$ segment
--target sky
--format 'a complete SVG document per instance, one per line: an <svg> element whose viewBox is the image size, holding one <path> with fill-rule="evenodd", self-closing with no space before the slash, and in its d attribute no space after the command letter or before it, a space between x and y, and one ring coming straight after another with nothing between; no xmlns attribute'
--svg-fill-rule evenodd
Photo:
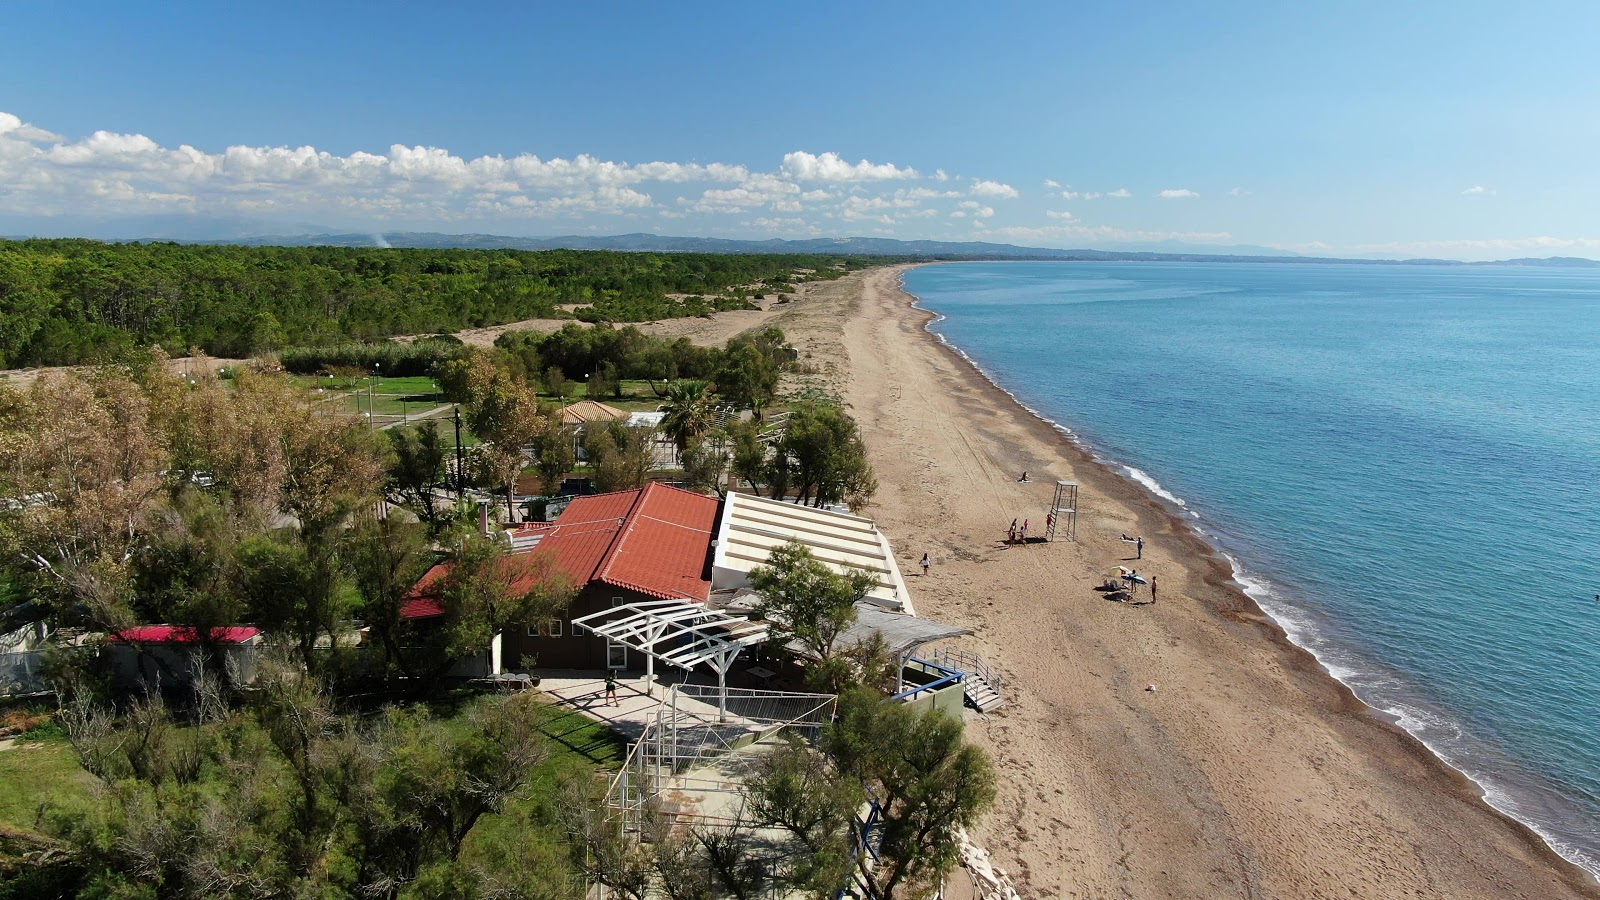
<svg viewBox="0 0 1600 900"><path fill-rule="evenodd" d="M1600 257L1600 5L1592 2L1234 2L830 3L413 3L137 4L83 1L9 4L0 67L0 234L220 237L313 231L433 231L538 236L643 232L752 239L851 236L991 241L1043 247L1262 246L1315 255L1480 259L1560 255Z"/></svg>

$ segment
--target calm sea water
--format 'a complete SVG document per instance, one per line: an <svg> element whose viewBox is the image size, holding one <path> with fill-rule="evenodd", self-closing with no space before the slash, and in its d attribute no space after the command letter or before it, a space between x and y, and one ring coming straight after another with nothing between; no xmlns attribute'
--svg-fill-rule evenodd
<svg viewBox="0 0 1600 900"><path fill-rule="evenodd" d="M1336 675L1484 787L1489 802L1537 828L1560 853L1600 872L1600 580L1600 272L1507 267L1445 268L1351 265L1018 262L935 265L909 271L906 288L943 319L930 326L1024 403L1177 504L1232 559L1253 596Z"/></svg>

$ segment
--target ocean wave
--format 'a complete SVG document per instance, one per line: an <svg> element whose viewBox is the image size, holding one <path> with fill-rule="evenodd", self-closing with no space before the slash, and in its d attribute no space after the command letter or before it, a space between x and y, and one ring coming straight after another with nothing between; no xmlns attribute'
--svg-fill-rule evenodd
<svg viewBox="0 0 1600 900"><path fill-rule="evenodd" d="M1187 511L1187 503L1182 499L1168 491L1155 479L1143 471L1130 465L1123 464L1120 466L1130 478L1157 496Z"/></svg>
<svg viewBox="0 0 1600 900"><path fill-rule="evenodd" d="M1122 473L1155 496L1173 506L1191 520L1189 525L1229 565L1233 581L1283 631L1290 643L1310 654L1324 672L1350 690L1360 702L1394 723L1445 764L1471 781L1487 805L1528 828L1559 856L1600 878L1600 858L1557 833L1521 802L1536 790L1532 785L1521 791L1501 784L1495 774L1475 764L1469 734L1455 718L1398 697L1406 692L1400 681L1332 640L1307 608L1295 603L1266 577L1249 569L1239 558L1224 547L1225 540L1203 526L1203 517L1144 470L1107 456L1069 428L1028 405L960 347L932 327L949 317L922 306L922 299L905 288L902 271L898 287L912 299L912 307L933 316L923 329L963 359L973 370L1027 412L1060 433L1097 463Z"/></svg>

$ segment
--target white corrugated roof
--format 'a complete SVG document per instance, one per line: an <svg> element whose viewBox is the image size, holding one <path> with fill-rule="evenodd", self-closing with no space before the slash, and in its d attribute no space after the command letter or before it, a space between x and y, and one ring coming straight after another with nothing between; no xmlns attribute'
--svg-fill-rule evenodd
<svg viewBox="0 0 1600 900"><path fill-rule="evenodd" d="M869 518L736 493L729 493L723 506L713 564L713 590L735 589L747 585L749 570L767 563L772 550L792 540L807 546L815 557L835 570L860 569L876 574L878 585L866 599L889 610L913 612L913 606L889 543Z"/></svg>

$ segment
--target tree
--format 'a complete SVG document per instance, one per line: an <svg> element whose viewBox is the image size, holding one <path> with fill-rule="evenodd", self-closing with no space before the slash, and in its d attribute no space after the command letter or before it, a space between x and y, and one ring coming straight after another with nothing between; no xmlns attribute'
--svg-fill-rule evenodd
<svg viewBox="0 0 1600 900"><path fill-rule="evenodd" d="M630 427L618 422L586 423L584 431L584 448L594 472L595 486L601 492L637 489L649 482L651 474L656 470L654 430L646 427Z"/></svg>
<svg viewBox="0 0 1600 900"><path fill-rule="evenodd" d="M738 407L755 410L758 414L773 400L779 381L779 365L753 342L731 342L715 375L717 394Z"/></svg>
<svg viewBox="0 0 1600 900"><path fill-rule="evenodd" d="M400 612L413 587L433 561L420 526L402 521L397 517L371 517L357 521L344 537L342 552L347 561L365 620L384 655L387 669L393 669L409 679L415 679L423 672L421 662L413 660L414 653L408 652L408 633Z"/></svg>
<svg viewBox="0 0 1600 900"><path fill-rule="evenodd" d="M557 412L552 410L542 416L539 424L529 439L534 458L534 465L541 477L541 489L546 496L554 495L559 488L562 477L571 471L576 464L576 455L571 432L563 425Z"/></svg>
<svg viewBox="0 0 1600 900"><path fill-rule="evenodd" d="M239 543L235 558L237 585L246 607L245 620L264 628L270 640L289 645L306 672L320 678L326 671L327 654L337 652L342 631L358 609L358 596L350 588L345 561L339 558L339 542L332 540L303 541L275 536L253 536ZM328 638L324 651L322 641Z"/></svg>
<svg viewBox="0 0 1600 900"><path fill-rule="evenodd" d="M552 366L545 370L542 380L545 392L550 396L557 399L565 399L569 389L569 383L560 367Z"/></svg>
<svg viewBox="0 0 1600 900"><path fill-rule="evenodd" d="M487 473L505 494L508 519L515 519L514 493L516 481L526 463L524 448L549 432L552 427L559 428L559 423L543 413L533 392L503 373L498 373L467 407L467 420L472 430L484 443L482 460Z"/></svg>
<svg viewBox="0 0 1600 900"><path fill-rule="evenodd" d="M744 480L751 489L759 492L761 486L767 484L773 475L778 474L770 470L768 462L770 454L767 444L762 441L757 423L746 421L729 422L727 432L733 446L733 453L730 463L731 470L735 477ZM781 498L786 491L786 481L784 490L774 489L773 497Z"/></svg>
<svg viewBox="0 0 1600 900"><path fill-rule="evenodd" d="M452 402L462 404L470 403L484 392L493 381L496 374L496 367L487 354L474 348L469 348L463 352L446 359L435 365L433 375L446 399Z"/></svg>
<svg viewBox="0 0 1600 900"><path fill-rule="evenodd" d="M864 503L876 492L877 483L867 458L865 445L853 420L837 406L807 402L792 407L786 423L784 435L776 444L767 468L769 482L774 485L773 497L781 497L779 486L786 489L791 482L798 492L800 501L818 506L843 500L855 506Z"/></svg>
<svg viewBox="0 0 1600 900"><path fill-rule="evenodd" d="M664 414L661 425L662 430L676 445L680 453L685 450L691 441L704 435L714 426L716 420L712 389L705 381L681 380L672 383L668 388L666 400L662 407Z"/></svg>
<svg viewBox="0 0 1600 900"><path fill-rule="evenodd" d="M842 778L826 756L796 739L764 757L744 788L751 815L763 825L785 829L796 838L806 852L788 855L785 880L791 885L819 896L831 896L850 879L853 821L864 800L864 788L859 780Z"/></svg>
<svg viewBox="0 0 1600 900"><path fill-rule="evenodd" d="M864 853L856 859L860 876L875 887L874 896L889 900L908 891L917 896L933 887L959 860L958 829L973 825L994 799L995 781L992 765L980 748L962 742L962 723L933 708L922 711L904 704L886 703L868 690L851 690L840 697L839 717L824 735L823 748L840 775L866 784L881 814L877 865L870 865Z"/></svg>
<svg viewBox="0 0 1600 900"><path fill-rule="evenodd" d="M725 476L729 461L726 452L719 446L703 440L697 440L691 442L681 455L680 463L684 481L694 490L705 492L714 492L720 497L725 496L727 491Z"/></svg>
<svg viewBox="0 0 1600 900"><path fill-rule="evenodd" d="M559 615L577 593L569 577L557 569L549 556L540 554L507 555L498 543L470 532L464 532L447 561L446 571L428 593L446 610L438 662L442 668L453 661L484 652L489 648L494 637L507 629Z"/></svg>
<svg viewBox="0 0 1600 900"><path fill-rule="evenodd" d="M444 480L446 452L435 420L426 420L414 432L404 429L388 430L392 453L386 468L385 492L390 501L399 504L414 513L433 531L438 532L444 520L435 502L433 487Z"/></svg>
<svg viewBox="0 0 1600 900"><path fill-rule="evenodd" d="M599 363L587 383L587 398L597 400L603 397L621 397L621 385L617 366L612 362L607 360Z"/></svg>
<svg viewBox="0 0 1600 900"><path fill-rule="evenodd" d="M519 873L490 854L466 864L467 849L487 816L501 811L551 755L551 741L539 732L540 706L531 695L479 698L449 723L421 708L388 707L366 720L336 713L329 698L289 662L265 661L248 708L231 710L215 702L202 703L198 727L182 727L158 701L141 700L120 717L79 697L64 710L63 723L86 771L101 783L96 803L52 814L49 829L71 848L66 875L88 896L145 897L421 897L447 883L446 896L487 896Z"/></svg>
<svg viewBox="0 0 1600 900"><path fill-rule="evenodd" d="M768 564L754 568L749 576L752 587L762 596L758 612L772 623L780 641L799 641L813 659L825 661L834 655L838 638L856 619L855 604L863 599L877 584L877 577L864 569L849 569L843 574L837 574L815 557L805 545L791 541L771 551Z"/></svg>
<svg viewBox="0 0 1600 900"><path fill-rule="evenodd" d="M881 694L855 686L841 693L836 721L825 729L818 748L794 742L765 757L743 791L756 822L789 831L808 851L786 857L785 882L815 895L831 896L851 880L852 874L868 886L867 897L927 897L959 860L960 830L972 825L994 800L994 772L983 750L963 742L961 723L937 710L884 701ZM878 819L875 853L851 852L852 844L862 839L854 824L862 800L871 801Z"/></svg>

